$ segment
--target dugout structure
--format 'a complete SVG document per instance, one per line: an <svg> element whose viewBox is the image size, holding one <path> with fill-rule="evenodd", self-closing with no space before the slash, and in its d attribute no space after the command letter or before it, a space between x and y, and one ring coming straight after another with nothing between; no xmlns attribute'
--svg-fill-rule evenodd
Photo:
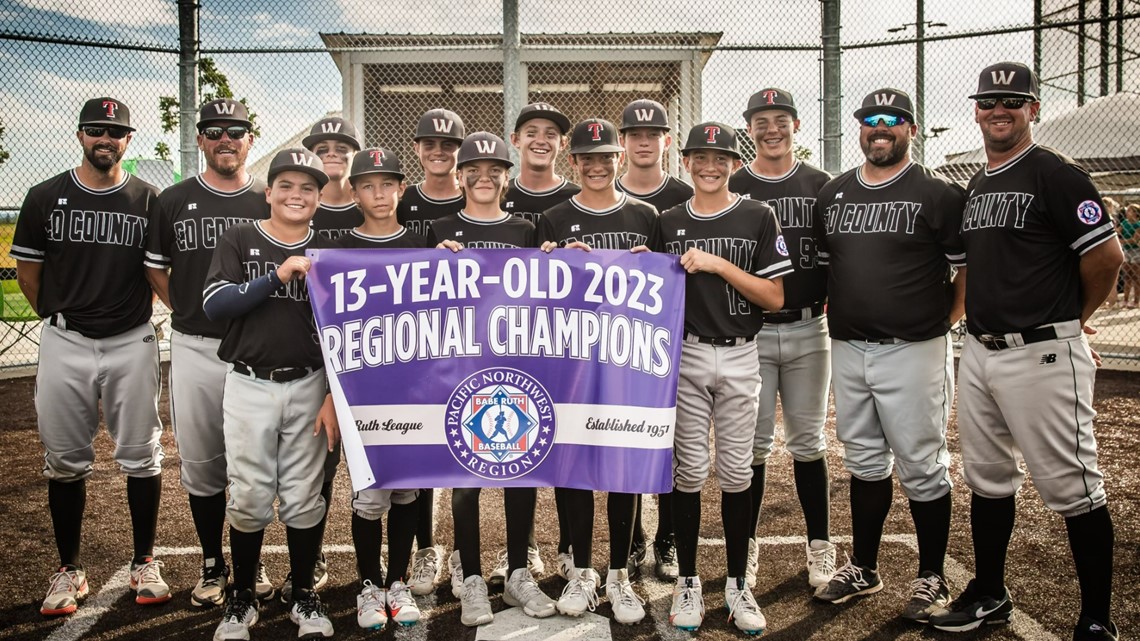
<svg viewBox="0 0 1140 641"><path fill-rule="evenodd" d="M321 38L341 72L343 116L355 124L369 146L385 146L401 154L410 181L418 181L423 173L408 152L418 117L427 110L441 107L455 110L463 119L468 133L481 130L502 134L504 119L504 39L498 35L390 35L321 33ZM720 41L721 33L652 33L653 46L646 47L646 34L521 34L518 52L519 63L509 70L526 103L542 101L551 103L575 122L597 116L619 124L623 107L635 98L652 98L667 107L675 141L667 160L667 172L678 174L682 135L701 119L702 70ZM557 172L569 176L571 171L563 154Z"/></svg>

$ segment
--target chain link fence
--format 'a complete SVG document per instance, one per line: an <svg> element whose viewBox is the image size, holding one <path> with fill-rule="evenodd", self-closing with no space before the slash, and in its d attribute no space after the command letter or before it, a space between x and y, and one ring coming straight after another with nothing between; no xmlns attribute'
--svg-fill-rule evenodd
<svg viewBox="0 0 1140 641"><path fill-rule="evenodd" d="M413 181L421 176L410 141L418 115L431 108L446 107L461 114L469 130L503 133L520 105L537 100L550 101L575 121L596 115L616 122L628 101L648 96L666 105L675 128L667 169L683 178L678 151L682 132L700 120L718 120L743 128L741 114L750 94L765 86L779 86L794 94L801 115L797 154L836 173L862 162L853 112L867 93L887 85L910 92L922 117L915 152L927 164L964 183L985 159L969 99L981 67L1000 60L1019 60L1036 68L1042 80L1042 111L1035 137L1084 163L1105 195L1123 204L1140 202L1140 6L1136 0L1027 0L998 4L976 0L918 0L913 4L808 0L762 3L721 0L698 3L664 0L631 13L630 5L597 0L557 3L528 0L471 0L465 4L396 0L380 10L367 0L343 0L314 4L295 0L228 3L217 0L119 0L89 1L13 0L0 7L0 58L6 71L0 94L0 265L5 294L0 333L0 369L36 364L38 325L14 283L14 263L8 255L16 214L27 188L78 163L79 148L72 132L84 99L109 93L128 103L137 130L127 155L129 170L162 187L198 169L182 166L179 130L164 131L160 98L180 96L180 33L197 34L196 60L211 62L218 75L202 78L200 94L218 92L219 82L256 112L260 132L250 157L250 170L263 176L274 149L297 145L313 122L334 112L355 121L368 145L382 145L401 153ZM1091 323L1101 330L1092 340L1110 367L1140 368L1140 312L1122 299L1125 283ZM1140 282L1140 264L1125 272ZM179 24L180 12L197 19ZM564 159L559 171L572 175Z"/></svg>

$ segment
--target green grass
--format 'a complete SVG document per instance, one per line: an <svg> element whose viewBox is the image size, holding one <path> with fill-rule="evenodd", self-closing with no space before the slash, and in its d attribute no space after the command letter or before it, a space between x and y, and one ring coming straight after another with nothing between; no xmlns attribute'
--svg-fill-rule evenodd
<svg viewBox="0 0 1140 641"><path fill-rule="evenodd" d="M7 321L18 321L37 320L38 316L33 312L30 305L19 288L16 280L3 280L2 284L3 290L3 301L0 310L0 318Z"/></svg>

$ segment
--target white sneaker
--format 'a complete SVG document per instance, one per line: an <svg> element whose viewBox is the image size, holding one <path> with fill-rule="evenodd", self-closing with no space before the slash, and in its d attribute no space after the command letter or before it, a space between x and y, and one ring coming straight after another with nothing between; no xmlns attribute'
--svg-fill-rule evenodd
<svg viewBox="0 0 1140 641"><path fill-rule="evenodd" d="M557 603L557 608L562 614L570 616L582 616L587 610L592 611L596 608L598 599L597 594L598 575L592 568L578 570L574 569L571 573L573 577L567 585Z"/></svg>
<svg viewBox="0 0 1140 641"><path fill-rule="evenodd" d="M463 581L461 601L461 621L464 625L472 627L489 623L493 620L493 614L489 600L487 586L482 577L478 575L474 575Z"/></svg>
<svg viewBox="0 0 1140 641"><path fill-rule="evenodd" d="M273 599L276 594L276 589L273 583L270 579L264 564L259 562L257 574L255 580L255 586L254 595L258 601L263 603Z"/></svg>
<svg viewBox="0 0 1140 641"><path fill-rule="evenodd" d="M748 635L762 635L766 628L766 620L754 598L754 596L743 578L728 577L726 583L725 598L730 620L737 628Z"/></svg>
<svg viewBox="0 0 1140 641"><path fill-rule="evenodd" d="M358 626L365 629L380 629L386 624L388 619L385 605L386 601L384 590L375 585L369 580L364 580L363 588L356 598L357 608L357 618Z"/></svg>
<svg viewBox="0 0 1140 641"><path fill-rule="evenodd" d="M514 571L505 585L503 595L503 602L513 607L522 607L524 613L531 617L540 618L549 617L556 613L555 601L543 592L527 568L519 568Z"/></svg>
<svg viewBox="0 0 1140 641"><path fill-rule="evenodd" d="M228 581L229 569L219 559L211 558L206 560L205 564L201 570L199 580L191 592L190 598L191 604L197 607L220 605L224 603Z"/></svg>
<svg viewBox="0 0 1140 641"><path fill-rule="evenodd" d="M333 636L334 630L326 610L317 593L310 590L305 598L294 598L290 613L290 618L298 627L298 639L306 639L327 638Z"/></svg>
<svg viewBox="0 0 1140 641"><path fill-rule="evenodd" d="M392 620L402 626L413 626L419 621L421 614L411 590L403 582L395 581L387 591L387 604Z"/></svg>
<svg viewBox="0 0 1140 641"><path fill-rule="evenodd" d="M545 573L545 566L538 548L528 546L527 564L532 576L537 576Z"/></svg>
<svg viewBox="0 0 1140 641"><path fill-rule="evenodd" d="M464 579L459 550L455 550L448 556L448 566L452 593L455 598L460 599L462 596L464 588Z"/></svg>
<svg viewBox="0 0 1140 641"><path fill-rule="evenodd" d="M413 594L423 596L432 592L441 572L441 560L439 550L433 546L417 551L413 558L411 577L408 583Z"/></svg>
<svg viewBox="0 0 1140 641"><path fill-rule="evenodd" d="M748 546L745 573L745 577L746 583L749 588L755 587L757 579L758 563L758 541L751 536L748 540Z"/></svg>
<svg viewBox="0 0 1140 641"><path fill-rule="evenodd" d="M258 620L257 604L249 590L244 590L239 593L230 596L223 612L222 620L214 632L213 641L246 641L250 639L249 630Z"/></svg>
<svg viewBox="0 0 1140 641"><path fill-rule="evenodd" d="M489 586L502 586L506 581L509 567L508 552L504 549L499 554L495 566L488 579Z"/></svg>
<svg viewBox="0 0 1140 641"><path fill-rule="evenodd" d="M671 624L675 627L689 631L696 631L702 623L705 610L699 577L679 577L674 588L669 618Z"/></svg>
<svg viewBox="0 0 1140 641"><path fill-rule="evenodd" d="M566 553L559 552L557 555L558 567L558 575L568 581L570 580L574 572L574 563L572 551L572 547L570 547Z"/></svg>
<svg viewBox="0 0 1140 641"><path fill-rule="evenodd" d="M828 541L815 539L806 545L807 566L809 585L817 588L827 584L835 574L836 568L836 546Z"/></svg>
<svg viewBox="0 0 1140 641"><path fill-rule="evenodd" d="M644 600L639 597L633 589L628 577L628 569L617 570L610 569L607 576L605 590L606 596L611 604L615 621L622 624L631 625L639 622L645 617Z"/></svg>
<svg viewBox="0 0 1140 641"><path fill-rule="evenodd" d="M49 581L49 589L41 607L41 614L45 616L58 616L74 613L77 609L78 603L87 597L89 591L84 569L71 566L66 566L60 568Z"/></svg>
<svg viewBox="0 0 1140 641"><path fill-rule="evenodd" d="M161 575L162 561L158 561L148 557L146 562L139 564L132 563L130 571L129 585L130 589L136 592L136 603L146 605L164 603L172 598L169 586L163 579Z"/></svg>

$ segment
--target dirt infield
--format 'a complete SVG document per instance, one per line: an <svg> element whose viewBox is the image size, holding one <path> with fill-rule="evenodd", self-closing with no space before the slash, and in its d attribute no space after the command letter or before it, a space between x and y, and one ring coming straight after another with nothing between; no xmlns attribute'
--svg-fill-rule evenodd
<svg viewBox="0 0 1140 641"><path fill-rule="evenodd" d="M0 381L4 412L0 441L0 563L12 593L0 610L0 639L100 640L209 639L221 612L191 607L188 594L197 577L200 561L185 493L178 483L178 458L169 429L165 435L164 490L158 537L166 578L176 592L173 602L149 608L136 605L126 591L124 571L131 549L124 482L113 463L105 430L99 437L97 470L89 482L83 553L92 595L72 618L44 619L37 611L56 561L36 430L32 378ZM992 640L1067 641L1079 610L1079 596L1062 518L1046 509L1029 482L1019 498L1016 529L1008 564L1008 584L1017 609L1013 625L958 635L930 630L898 620L917 561L906 499L897 487L879 565L886 588L878 594L840 606L812 603L803 566L803 522L794 493L790 456L780 448L769 464L767 499L759 533L763 540L756 596L770 623L766 637L781 641L850 639L867 640L985 637ZM1140 373L1100 372L1097 383L1097 438L1117 534L1113 613L1124 639L1140 626L1140 483ZM349 528L348 479L341 466L326 542L330 549L330 583L321 593L332 614L337 639L394 638L456 641L475 638L475 632L459 624L459 603L451 596L445 574L435 594L419 600L426 615L420 625L402 630L364 631L355 626L355 567ZM705 493L699 562L709 611L698 638L714 640L745 638L728 624L723 601L724 555L718 490L711 481ZM969 493L961 481L955 424L951 423L951 447L955 457L954 519L946 572L957 592L973 571L968 513ZM612 636L619 641L694 637L668 627L669 586L646 578L636 588L647 600L647 618L635 627L612 625ZM832 418L829 422L833 537L850 535L847 477L843 470ZM488 573L503 542L501 492L487 491L482 502L483 566ZM553 570L557 529L551 490L539 491L538 538L548 570ZM262 606L262 620L252 630L253 639L293 639L297 633L280 602ZM449 491L437 492L436 543L450 548L452 537ZM598 495L594 566L603 569L607 555L604 496ZM264 559L278 581L287 569L287 556L270 548ZM557 597L564 582L549 572L540 581L547 593ZM266 546L284 545L283 528L274 524L267 533ZM653 501L646 501L648 531L655 526ZM611 608L603 601L597 612L608 617ZM497 596L491 599L496 611L505 607Z"/></svg>

